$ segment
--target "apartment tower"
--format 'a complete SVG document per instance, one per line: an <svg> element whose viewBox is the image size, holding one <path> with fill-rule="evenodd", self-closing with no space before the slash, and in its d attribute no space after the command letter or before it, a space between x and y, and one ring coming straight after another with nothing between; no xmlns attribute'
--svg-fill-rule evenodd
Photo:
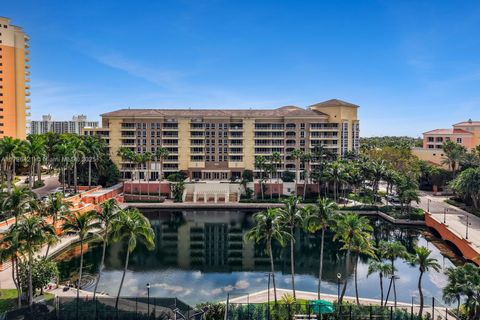
<svg viewBox="0 0 480 320"><path fill-rule="evenodd" d="M125 180L137 175L138 170L140 179L156 180L158 176L159 170L155 163L143 164L141 168L127 159L123 159L117 154L120 147L130 148L137 153L152 152L161 147L168 149L170 155L163 163L163 172L167 173L181 170L187 173L191 179L214 180L224 180L240 177L244 170L252 170L258 174L258 170L255 166L255 159L261 156L268 161L274 152L281 154L281 162L276 164L277 176L286 171L294 172L298 163L292 156L292 150L297 149L307 152L312 152L319 146L341 157L352 151L356 152L359 148L359 121L357 117L358 106L341 100L333 99L304 108L293 106L286 106L275 109L216 110L212 109L123 109L102 114L102 128L84 129L85 135L99 135L107 141L112 159L118 166Z"/></svg>
<svg viewBox="0 0 480 320"><path fill-rule="evenodd" d="M10 24L10 19L2 17L0 17L0 138L8 136L15 138L26 139L28 110L31 107L27 105L30 101L29 96L29 78L28 37L21 28Z"/></svg>

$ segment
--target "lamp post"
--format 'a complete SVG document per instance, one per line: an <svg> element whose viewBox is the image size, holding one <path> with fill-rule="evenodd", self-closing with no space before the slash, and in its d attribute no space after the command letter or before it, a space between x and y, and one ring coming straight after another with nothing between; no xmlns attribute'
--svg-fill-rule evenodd
<svg viewBox="0 0 480 320"><path fill-rule="evenodd" d="M149 303L150 295L150 283L148 283L146 284L147 292L147 312L149 318L150 315L150 307Z"/></svg>
<svg viewBox="0 0 480 320"><path fill-rule="evenodd" d="M468 239L469 223L469 216L467 213L466 218L466 235L465 239L469 240Z"/></svg>
<svg viewBox="0 0 480 320"><path fill-rule="evenodd" d="M446 224L446 216L448 209L449 208L444 208L444 224Z"/></svg>
<svg viewBox="0 0 480 320"><path fill-rule="evenodd" d="M267 320L271 319L270 318L270 284L271 274L272 273L268 272L264 274L267 276L268 276L268 282L267 299Z"/></svg>
<svg viewBox="0 0 480 320"><path fill-rule="evenodd" d="M430 204L431 200L429 199L427 199L427 212L430 212Z"/></svg>
<svg viewBox="0 0 480 320"><path fill-rule="evenodd" d="M341 277L342 277L341 273L337 273L337 303L339 303L340 297L340 285Z"/></svg>

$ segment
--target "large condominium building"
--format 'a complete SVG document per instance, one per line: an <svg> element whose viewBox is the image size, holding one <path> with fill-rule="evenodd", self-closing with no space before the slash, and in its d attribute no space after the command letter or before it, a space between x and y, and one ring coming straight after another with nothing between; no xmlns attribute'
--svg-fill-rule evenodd
<svg viewBox="0 0 480 320"><path fill-rule="evenodd" d="M102 128L83 130L86 135L99 135L105 138L108 143L113 161L119 166L124 178L130 178L136 169L135 164L118 156L119 147L127 147L138 153L153 152L161 147L167 148L170 156L164 161L163 172L184 171L193 179L222 180L240 176L245 169L255 170L255 159L263 155L268 161L273 152L279 152L283 161L276 164L277 174L281 175L284 170L295 171L296 161L292 157L292 151L297 148L307 152L313 151L316 146L321 146L340 156L359 149L359 121L357 117L357 105L334 99L313 105L305 109L293 106L287 106L271 110L255 109L231 110L124 109L102 114ZM159 171L156 164L152 162L148 171L152 180L156 180ZM147 171L145 165L140 170L140 178L146 179Z"/></svg>
<svg viewBox="0 0 480 320"><path fill-rule="evenodd" d="M416 148L412 151L422 160L430 162L441 166L445 157L442 147L444 142L449 141L462 145L468 150L475 148L480 145L480 121L474 121L470 120L458 123L453 125L452 128L446 129L436 129L423 133L423 148Z"/></svg>
<svg viewBox="0 0 480 320"><path fill-rule="evenodd" d="M0 17L0 138L8 136L15 138L26 139L28 110L31 107L27 105L30 101L29 96L30 95L28 81L29 83L29 60L28 56L29 52L28 38L21 28L10 24L10 19L2 17Z"/></svg>
<svg viewBox="0 0 480 320"><path fill-rule="evenodd" d="M98 121L88 121L86 116L82 115L74 116L71 121L58 121L52 120L51 115L43 115L41 121L31 121L31 134L41 134L49 132L53 132L61 134L64 133L70 133L81 134L84 128L97 128L99 125Z"/></svg>

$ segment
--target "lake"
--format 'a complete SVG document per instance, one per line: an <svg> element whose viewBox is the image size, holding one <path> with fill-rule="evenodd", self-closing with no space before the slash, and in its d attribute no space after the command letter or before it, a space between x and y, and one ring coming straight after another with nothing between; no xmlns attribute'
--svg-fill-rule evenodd
<svg viewBox="0 0 480 320"><path fill-rule="evenodd" d="M150 295L157 297L176 297L192 305L200 302L225 300L228 292L232 297L267 289L268 278L264 273L269 271L269 260L264 245L244 241L243 235L252 226L252 211L232 210L145 210L144 214L150 219L156 235L156 249L149 252L142 244L131 254L129 266L122 292L123 296L146 296L146 283L151 284ZM440 272L430 271L423 278L424 295L429 299L432 295L441 300L441 290L447 279L443 272L446 268L462 262L445 244L426 229L397 227L381 219L372 218L371 222L374 227L374 240L399 240L413 253L413 246L427 246L443 268ZM297 230L296 239L296 290L316 292L318 275L320 236ZM341 244L333 241L333 234L326 232L322 292L337 294L337 272L345 278L345 265L344 252L340 250ZM105 265L98 290L111 295L116 295L123 270L126 248L124 243L111 243L107 250ZM396 283L398 300L409 303L417 294L418 269L399 259L396 263L398 279ZM291 289L291 282L289 245L282 247L276 242L274 248L277 287ZM98 273L102 250L101 244L91 243L84 257L84 290L93 290L95 277ZM380 298L378 274L367 277L368 258L360 257L358 267L359 295L370 298ZM62 281L77 274L79 263L78 248L71 248L57 257ZM353 268L347 274L349 284L346 294L354 297ZM386 279L383 287L388 290L388 283Z"/></svg>

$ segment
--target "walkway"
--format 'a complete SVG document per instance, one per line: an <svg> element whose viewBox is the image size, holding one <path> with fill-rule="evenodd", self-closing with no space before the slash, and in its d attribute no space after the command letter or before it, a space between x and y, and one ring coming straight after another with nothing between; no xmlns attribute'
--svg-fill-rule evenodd
<svg viewBox="0 0 480 320"><path fill-rule="evenodd" d="M464 254L465 258L472 260L476 258L480 257L480 218L474 215L449 204L444 202L449 197L439 196L433 196L426 194L421 196L421 201L418 206L426 211L428 211L432 214L426 218L427 225L436 229L442 236L446 240L453 242ZM477 254L471 253L467 257L463 250L462 245L468 245ZM475 263L480 264L479 259ZM429 224L428 218L432 219Z"/></svg>
<svg viewBox="0 0 480 320"><path fill-rule="evenodd" d="M264 303L268 302L268 290L261 291L235 298L231 298L228 302L242 304L250 303ZM296 295L297 299L308 300L317 300L317 293L315 292L302 291L296 290ZM441 319L445 320L454 319L456 318L449 315L446 317L446 309L442 307L435 307L435 319ZM363 298L359 298L360 304L363 305L380 305L380 301L376 299ZM292 295L292 290L277 288L277 299L280 300L285 295ZM337 301L337 295L327 294L321 294L321 299L332 303ZM397 308L406 309L409 313L413 304L410 303L397 302ZM343 301L350 303L356 304L356 297L345 296ZM423 313L432 312L432 307L426 302ZM419 305L413 305L413 313L419 313ZM274 301L273 287L270 291L270 302ZM387 306L393 306L393 302L390 300Z"/></svg>

